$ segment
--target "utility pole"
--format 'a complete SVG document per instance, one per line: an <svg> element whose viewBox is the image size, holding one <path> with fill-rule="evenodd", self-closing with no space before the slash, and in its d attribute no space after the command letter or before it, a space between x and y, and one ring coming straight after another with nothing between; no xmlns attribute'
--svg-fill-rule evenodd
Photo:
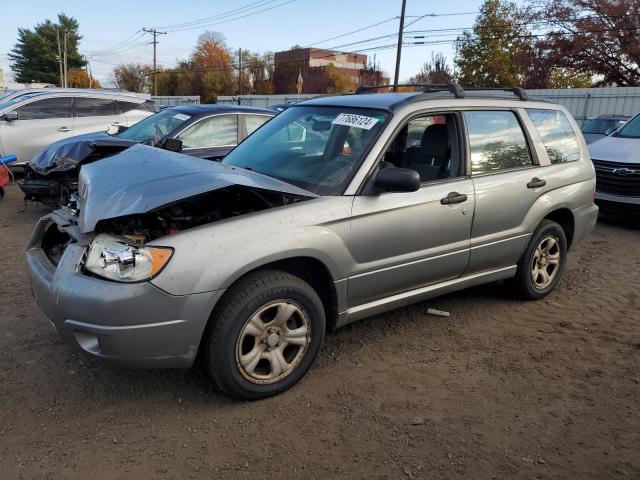
<svg viewBox="0 0 640 480"><path fill-rule="evenodd" d="M65 30L64 39L64 57L63 61L64 67L64 88L68 88L68 80L67 59L67 33Z"/></svg>
<svg viewBox="0 0 640 480"><path fill-rule="evenodd" d="M58 53L58 57L60 76L60 87L64 86L63 68L62 61L62 53L59 33L60 33L59 29L56 30L57 37Z"/></svg>
<svg viewBox="0 0 640 480"><path fill-rule="evenodd" d="M152 40L153 48L153 96L157 95L157 82L156 75L157 71L156 52L156 48L158 43L157 39L157 35L167 34L167 32L157 31L155 28L151 29L143 28L142 31L153 34L153 42Z"/></svg>
<svg viewBox="0 0 640 480"><path fill-rule="evenodd" d="M242 95L242 51L240 47L239 49L239 54L238 52L239 58L239 68L238 87L238 95Z"/></svg>
<svg viewBox="0 0 640 480"><path fill-rule="evenodd" d="M401 58L401 52L403 40L403 34L405 14L406 4L406 0L402 0L402 5L400 21L398 39L396 60L396 64L394 80L394 84L393 91L397 91L397 86L399 79L399 73Z"/></svg>

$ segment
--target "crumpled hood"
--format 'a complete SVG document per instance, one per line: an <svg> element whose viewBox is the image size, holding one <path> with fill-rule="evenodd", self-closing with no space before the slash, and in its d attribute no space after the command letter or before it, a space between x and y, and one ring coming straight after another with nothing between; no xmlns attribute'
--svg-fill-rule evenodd
<svg viewBox="0 0 640 480"><path fill-rule="evenodd" d="M72 170L88 157L102 147L106 151L117 151L135 144L136 142L121 139L117 137L110 136L103 132L94 132L86 134L70 137L53 143L39 151L29 162L29 166L37 173L42 175L46 175L52 172Z"/></svg>
<svg viewBox="0 0 640 480"><path fill-rule="evenodd" d="M237 185L307 197L316 197L316 194L271 177L237 167L197 158L144 145L139 144L109 158L82 166L79 181L79 218L78 225L82 233L88 233L94 230L97 223L102 220L131 215L145 213L184 199L230 186Z"/></svg>
<svg viewBox="0 0 640 480"><path fill-rule="evenodd" d="M613 136L607 136L588 145L589 152L592 159L599 160L623 163L631 163L640 164L640 139L634 138L624 138Z"/></svg>

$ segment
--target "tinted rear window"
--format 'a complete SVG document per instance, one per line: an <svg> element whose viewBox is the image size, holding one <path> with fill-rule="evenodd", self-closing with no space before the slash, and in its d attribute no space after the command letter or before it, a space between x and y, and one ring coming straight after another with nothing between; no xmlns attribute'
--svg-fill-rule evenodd
<svg viewBox="0 0 640 480"><path fill-rule="evenodd" d="M96 98L75 98L75 117L82 117L105 116L112 116L116 114L115 105L115 101L110 99Z"/></svg>
<svg viewBox="0 0 640 480"><path fill-rule="evenodd" d="M575 133L568 119L562 111L546 109L526 109L526 111L541 137L546 150L552 164L569 162L579 160L580 154L579 143Z"/></svg>

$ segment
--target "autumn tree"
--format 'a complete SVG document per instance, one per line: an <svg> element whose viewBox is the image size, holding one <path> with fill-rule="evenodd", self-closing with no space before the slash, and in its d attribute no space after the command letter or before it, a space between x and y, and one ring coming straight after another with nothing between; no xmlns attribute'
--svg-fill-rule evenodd
<svg viewBox="0 0 640 480"><path fill-rule="evenodd" d="M203 103L214 103L218 95L229 95L235 92L235 68L230 50L227 46L223 35L217 32L207 31L200 35L195 49L190 59L192 71L195 73L194 86L197 90Z"/></svg>
<svg viewBox="0 0 640 480"><path fill-rule="evenodd" d="M340 93L346 93L354 90L356 88L349 79L348 76L333 64L332 63L323 68L324 70L324 81L327 83L323 91L329 94Z"/></svg>
<svg viewBox="0 0 640 480"><path fill-rule="evenodd" d="M446 84L453 80L453 72L447 61L447 60L443 53L431 54L431 60L424 63L419 73L413 77L411 77L409 83L443 84Z"/></svg>
<svg viewBox="0 0 640 480"><path fill-rule="evenodd" d="M539 43L540 47L550 59L555 67L561 68L560 72L575 72L583 77L595 77L600 85L640 86L640 43L637 36L640 31L640 2L636 0L548 0L534 2L530 17L532 21L544 22L548 26Z"/></svg>
<svg viewBox="0 0 640 480"><path fill-rule="evenodd" d="M115 67L112 74L113 82L117 88L133 92L148 93L150 88L150 79L153 72L153 68L152 65L131 63L129 64L122 64Z"/></svg>
<svg viewBox="0 0 640 480"><path fill-rule="evenodd" d="M274 73L274 53L268 52L261 54L248 52L243 59L243 78L247 83L247 89L243 88L242 92L258 94L272 94L274 89L273 83Z"/></svg>
<svg viewBox="0 0 640 480"><path fill-rule="evenodd" d="M90 77L88 73L84 69L74 68L68 70L67 78L68 82L68 86L71 88L101 88L100 82L93 77Z"/></svg>
<svg viewBox="0 0 640 480"><path fill-rule="evenodd" d="M525 13L512 2L501 0L486 0L482 6L479 14L474 24L472 32L464 32L457 40L457 54L456 63L458 70L459 81L462 85L491 87L508 86L518 86L523 84L527 75L527 54L532 51L532 39L525 25Z"/></svg>
<svg viewBox="0 0 640 480"><path fill-rule="evenodd" d="M39 82L63 85L60 76L60 59L58 47L58 39L59 37L61 50L66 36L67 66L70 69L83 67L86 63L78 50L78 45L80 38L78 20L62 13L57 16L57 23L48 20L36 25L35 29L19 28L17 42L8 55L16 81L24 83Z"/></svg>

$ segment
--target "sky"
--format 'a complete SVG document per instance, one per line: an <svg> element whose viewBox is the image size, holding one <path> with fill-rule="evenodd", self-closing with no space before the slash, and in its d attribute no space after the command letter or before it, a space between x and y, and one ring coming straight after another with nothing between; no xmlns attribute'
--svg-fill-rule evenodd
<svg viewBox="0 0 640 480"><path fill-rule="evenodd" d="M140 0L124 2L89 2L85 0L30 0L27 7L13 1L2 9L3 27L0 31L0 65L6 77L12 78L7 54L16 42L18 27L31 28L48 18L54 20L60 11L79 20L81 36L80 52L89 58L93 75L105 85L109 84L114 66L121 63L152 63L151 35L139 31L144 27L170 31L167 35L158 36L158 64L170 69L179 60L189 57L200 34L207 30L223 33L229 47L235 51L240 48L258 52L287 50L294 45L308 46L366 53L372 61L374 54L382 69L393 79L397 36L402 0L181 0ZM421 66L435 52L443 52L452 64L455 51L452 41L460 31L442 32L442 29L471 28L482 0L451 0L447 2L427 0L407 0L405 43L426 42L430 44L403 46L400 79L405 80L418 72ZM391 36L363 43L354 43L387 35ZM207 22L192 23L203 19Z"/></svg>

